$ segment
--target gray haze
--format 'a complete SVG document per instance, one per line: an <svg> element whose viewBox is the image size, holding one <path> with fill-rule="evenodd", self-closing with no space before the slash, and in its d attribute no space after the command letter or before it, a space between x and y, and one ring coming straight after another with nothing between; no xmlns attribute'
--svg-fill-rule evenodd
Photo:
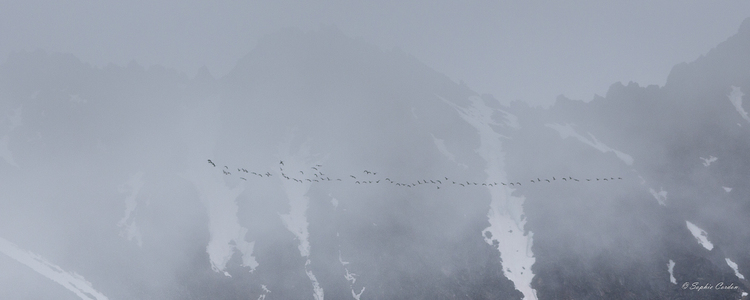
<svg viewBox="0 0 750 300"><path fill-rule="evenodd" d="M317 29L322 25L335 25L348 35L361 38L384 49L400 48L455 81L463 81L480 93L489 93L504 102L520 99L535 104L549 105L561 93L572 99L590 100L594 94L603 95L611 83L635 81L644 84L664 84L672 65L695 59L732 34L743 19L750 16L750 2L740 0L715 2L697 1L630 1L617 4L594 1L568 1L557 4L529 1L419 1L415 2L389 1L366 2L322 1L307 3L284 1L148 1L122 2L2 1L0 5L0 62L12 51L41 49L72 54L99 67L111 63L123 66L133 60L144 66L159 64L193 76L204 65L216 76L222 76L231 70L238 59L253 48L262 37L281 28Z"/></svg>
<svg viewBox="0 0 750 300"><path fill-rule="evenodd" d="M741 3L724 6L648 4L608 7L583 2L572 6L535 8L517 4L474 3L463 6L420 3L412 6L330 3L320 6L242 4L188 5L172 4L3 5L3 28L9 36L0 66L0 291L9 299L729 299L747 299L750 271L749 197L750 109L750 22ZM692 283L709 284L712 290L691 290Z"/></svg>

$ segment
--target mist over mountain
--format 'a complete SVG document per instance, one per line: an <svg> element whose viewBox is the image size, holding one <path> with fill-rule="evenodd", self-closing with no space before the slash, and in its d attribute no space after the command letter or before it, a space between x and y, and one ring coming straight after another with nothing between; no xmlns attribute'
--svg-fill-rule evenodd
<svg viewBox="0 0 750 300"><path fill-rule="evenodd" d="M746 20L736 35L695 61L675 66L664 87L614 83L605 96L585 102L561 98L549 109L514 102L505 107L491 95L480 95L398 50L382 50L330 27L308 32L288 29L266 37L225 76L215 79L205 67L193 78L159 66L144 68L136 63L95 68L70 55L40 51L13 53L0 67L0 250L0 288L12 298L101 299L535 299L746 299L750 241L748 195L748 105L741 101L750 84L750 21ZM692 289L694 283L709 284L713 289Z"/></svg>

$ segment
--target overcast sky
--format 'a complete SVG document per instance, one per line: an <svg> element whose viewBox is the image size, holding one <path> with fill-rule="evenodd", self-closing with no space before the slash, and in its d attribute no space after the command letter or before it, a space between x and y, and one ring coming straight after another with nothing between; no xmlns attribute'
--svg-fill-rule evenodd
<svg viewBox="0 0 750 300"><path fill-rule="evenodd" d="M501 101L521 99L537 104L550 104L559 93L575 99L590 100L595 93L603 95L611 84L618 81L635 81L643 84L663 84L672 66L681 62L693 60L735 33L744 18L750 17L750 1L665 1L641 0L616 3L597 1L568 1L550 4L546 1L343 1L171 1L18 1L2 0L0 6L0 60L4 62L11 51L43 49L49 51L73 53L83 61L101 66L111 63L124 65L133 60L143 65L161 64L194 75L202 65L207 65L214 76L222 76L265 35L284 27L315 29L322 25L335 25L348 35L361 38L386 50L397 47L415 56L429 66L457 81L461 80L478 92L492 94Z"/></svg>

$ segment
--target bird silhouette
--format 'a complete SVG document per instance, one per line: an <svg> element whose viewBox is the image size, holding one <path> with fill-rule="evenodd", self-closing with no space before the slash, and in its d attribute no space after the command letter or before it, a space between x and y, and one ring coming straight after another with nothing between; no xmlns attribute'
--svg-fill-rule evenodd
<svg viewBox="0 0 750 300"><path fill-rule="evenodd" d="M549 183L552 182L548 179L544 179Z"/></svg>
<svg viewBox="0 0 750 300"><path fill-rule="evenodd" d="M280 161L280 165L284 165L283 161Z"/></svg>
<svg viewBox="0 0 750 300"><path fill-rule="evenodd" d="M212 165L214 167L216 167L215 163L213 163L211 159L208 159L208 163Z"/></svg>
<svg viewBox="0 0 750 300"><path fill-rule="evenodd" d="M248 180L243 177L240 177L240 179L247 181Z"/></svg>

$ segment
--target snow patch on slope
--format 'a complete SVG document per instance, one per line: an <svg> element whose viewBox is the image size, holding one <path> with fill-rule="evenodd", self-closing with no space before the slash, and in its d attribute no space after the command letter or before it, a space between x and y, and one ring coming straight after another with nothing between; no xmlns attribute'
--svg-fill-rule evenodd
<svg viewBox="0 0 750 300"><path fill-rule="evenodd" d="M487 187L492 199L488 213L489 226L481 232L488 244L496 246L500 254L504 269L504 275L512 281L517 289L523 293L525 299L536 299L536 291L530 286L534 275L530 270L535 261L531 248L533 241L533 233L524 234L524 226L526 222L523 212L524 197L517 197L512 195L514 189L508 188L503 189ZM487 163L486 171L488 182L506 182L507 176L504 170L504 155L501 139L502 135L494 131L493 126L504 126L495 122L492 117L496 111L485 105L483 101L477 97L471 97L472 106L467 108L460 107L438 96L444 102L458 111L459 115L468 123L478 130L481 142L480 147L476 150ZM496 110L504 115L507 120L505 126L513 127L515 119L509 118L510 114L500 110Z"/></svg>
<svg viewBox="0 0 750 300"><path fill-rule="evenodd" d="M590 140L576 132L571 125L566 123L564 126L559 124L545 124L545 126L553 129L557 131L560 135L563 140L569 137L574 137L580 141L604 153L613 152L617 157L628 165L632 166L634 159L629 155L617 150L612 148L597 140L594 134L588 133Z"/></svg>
<svg viewBox="0 0 750 300"><path fill-rule="evenodd" d="M728 96L728 97L730 101L734 106L737 111L741 116L744 119L749 122L750 122L750 117L747 112L746 112L742 106L742 98L745 94L742 92L740 87L732 86L731 85L732 91Z"/></svg>
<svg viewBox="0 0 750 300"><path fill-rule="evenodd" d="M686 225L689 230L699 243L705 248L709 251L713 249L713 245L707 238L707 233L703 230L692 223L688 221L686 221Z"/></svg>
<svg viewBox="0 0 750 300"><path fill-rule="evenodd" d="M674 284L678 284L677 283L676 279L673 274L673 270L675 265L675 262L674 261L670 259L668 265L667 264L669 274L670 276L670 282Z"/></svg>
<svg viewBox="0 0 750 300"><path fill-rule="evenodd" d="M667 194L667 192L662 189L661 187L659 192L657 192L653 189L651 187L649 190L652 195L657 201L660 205L665 206L666 206Z"/></svg>
<svg viewBox="0 0 750 300"><path fill-rule="evenodd" d="M121 228L120 236L125 238L129 241L135 240L139 247L142 247L142 236L135 221L133 216L131 216L133 212L136 208L138 203L136 199L140 190L144 184L143 178L144 172L138 172L132 176L129 180L118 187L118 191L121 193L129 193L125 200L126 207L125 214L117 224L117 226Z"/></svg>
<svg viewBox="0 0 750 300"><path fill-rule="evenodd" d="M743 279L744 280L745 278L743 274L739 273L738 269L738 265L734 262L728 258L725 258L726 261L729 266L734 270L735 274L739 279Z"/></svg>
<svg viewBox="0 0 750 300"><path fill-rule="evenodd" d="M296 237L299 242L298 249L302 257L306 257L305 271L313 286L313 296L315 300L324 300L324 291L309 266L311 264L310 255L310 249L308 223L306 215L309 202L309 198L306 195L311 186L311 182L298 182L286 180L279 176L285 193L290 202L290 209L289 213L279 215L286 228ZM289 143L280 147L280 158L285 162L285 166L288 166L292 168L307 169L312 165L320 163L310 161L310 155L308 146L304 143L296 154L291 154L289 148Z"/></svg>
<svg viewBox="0 0 750 300"><path fill-rule="evenodd" d="M210 239L206 248L212 268L216 272L222 272L226 276L232 277L226 270L226 265L236 250L242 254L242 266L249 267L252 273L259 264L253 256L254 242L245 241L245 237L248 230L239 224L237 198L244 190L243 183L231 189L225 180L225 176L208 163L206 159L213 157L215 142L213 138L220 129L220 122L221 116L218 110L218 99L208 99L208 101L191 106L186 109L181 125L191 134L183 137L187 140L194 142L190 147L192 164L187 171L179 175L193 184L198 192L199 199L207 210Z"/></svg>
<svg viewBox="0 0 750 300"><path fill-rule="evenodd" d="M339 249L339 261L344 268L346 273L345 278L349 283L351 289L352 297L356 300L360 300L360 298L366 287L362 287L362 288L359 293L356 293L353 286L355 284L357 275L355 273L351 273L346 266L350 263L345 261L342 258L341 252Z"/></svg>
<svg viewBox="0 0 750 300"><path fill-rule="evenodd" d="M109 299L107 297L93 288L92 284L80 275L74 272L67 272L38 255L22 249L13 243L0 237L0 252L21 263L29 267L36 272L45 277L59 284L75 294L82 299L88 300L92 299L101 300Z"/></svg>
<svg viewBox="0 0 750 300"><path fill-rule="evenodd" d="M206 207L208 212L210 239L206 249L212 268L216 272L223 272L224 276L232 277L229 273L225 271L228 262L236 250L242 253L243 266L251 268L251 273L259 265L252 255L255 243L245 241L247 229L239 225L237 213L239 209L235 199L244 191L244 186L238 186L230 189L223 180L225 179L208 164L201 164L201 168L191 170L181 176L193 183L198 191L200 200Z"/></svg>
<svg viewBox="0 0 750 300"><path fill-rule="evenodd" d="M703 165L706 167L710 166L710 164L718 160L718 158L713 156L709 156L709 158L698 157L705 162L703 162Z"/></svg>
<svg viewBox="0 0 750 300"><path fill-rule="evenodd" d="M263 294L260 295L257 300L265 300L267 294L272 292L266 287L268 286L265 285L261 285L262 291L263 289Z"/></svg>

